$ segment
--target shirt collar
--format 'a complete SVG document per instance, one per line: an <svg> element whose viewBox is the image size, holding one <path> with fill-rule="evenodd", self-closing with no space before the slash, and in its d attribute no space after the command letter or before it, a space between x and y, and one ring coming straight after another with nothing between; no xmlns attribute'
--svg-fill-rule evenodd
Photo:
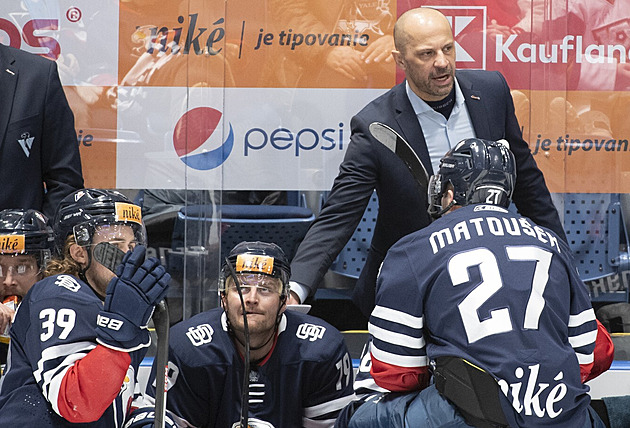
<svg viewBox="0 0 630 428"><path fill-rule="evenodd" d="M430 112L436 111L431 107L423 100L413 92L409 85L408 81L405 81L405 86L407 95L416 116ZM454 78L455 94L455 103L454 108L461 107L464 103L464 97L456 78Z"/></svg>

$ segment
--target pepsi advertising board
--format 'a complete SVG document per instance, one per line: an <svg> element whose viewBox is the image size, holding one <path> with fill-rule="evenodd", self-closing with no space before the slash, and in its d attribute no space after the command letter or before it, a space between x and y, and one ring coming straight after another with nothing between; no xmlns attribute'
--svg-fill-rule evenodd
<svg viewBox="0 0 630 428"><path fill-rule="evenodd" d="M217 189L232 190L329 190L350 140L350 120L364 105L403 79L390 57L393 26L398 15L413 7L428 6L440 9L450 20L456 43L457 67L499 70L508 80L523 133L552 193L630 192L628 145L630 130L625 117L630 100L629 29L630 3L619 1L511 1L473 0L312 2L267 0L262 2L197 0L160 2L153 0L42 0L0 2L0 42L56 60L64 88L73 109L87 186L111 188ZM346 62L351 57L359 66L349 68Z"/></svg>

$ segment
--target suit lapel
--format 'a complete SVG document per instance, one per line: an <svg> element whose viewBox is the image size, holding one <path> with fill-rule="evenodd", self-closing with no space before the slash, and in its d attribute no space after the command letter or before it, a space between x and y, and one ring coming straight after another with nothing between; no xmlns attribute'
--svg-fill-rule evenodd
<svg viewBox="0 0 630 428"><path fill-rule="evenodd" d="M15 60L10 53L8 48L0 45L0 153L2 152L4 141L13 105L18 76L18 71L15 65Z"/></svg>
<svg viewBox="0 0 630 428"><path fill-rule="evenodd" d="M469 113L474 130L477 138L490 138L490 128L488 120L489 114L485 107L484 98L481 93L473 89L472 83L465 74L457 73L457 77L459 85L464 97L466 106Z"/></svg>
<svg viewBox="0 0 630 428"><path fill-rule="evenodd" d="M429 175L433 174L432 165L424 136L418 120L407 96L405 82L395 88L395 97L394 104L396 107L396 114L395 118L398 124L400 134L412 147L423 163Z"/></svg>

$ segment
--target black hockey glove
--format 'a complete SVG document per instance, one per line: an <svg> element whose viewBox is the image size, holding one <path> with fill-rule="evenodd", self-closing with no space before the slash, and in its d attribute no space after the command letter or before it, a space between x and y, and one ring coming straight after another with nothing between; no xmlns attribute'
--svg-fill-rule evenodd
<svg viewBox="0 0 630 428"><path fill-rule="evenodd" d="M151 341L147 325L156 304L164 298L171 277L160 264L156 258L150 258L145 261L146 248L138 245L134 250L127 252L116 272L117 276L111 280L107 287L104 307L97 317L97 342L110 348L121 351L130 352L150 345Z"/></svg>

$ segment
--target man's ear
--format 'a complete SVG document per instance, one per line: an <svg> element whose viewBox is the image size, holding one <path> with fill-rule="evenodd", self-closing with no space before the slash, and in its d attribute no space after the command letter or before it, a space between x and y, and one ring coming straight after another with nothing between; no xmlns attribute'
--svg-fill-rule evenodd
<svg viewBox="0 0 630 428"><path fill-rule="evenodd" d="M394 61L399 68L403 70L407 69L406 68L406 64L404 60L403 56L400 52L396 50L392 50L392 54Z"/></svg>
<svg viewBox="0 0 630 428"><path fill-rule="evenodd" d="M70 256L78 263L83 266L88 265L88 256L87 249L77 244L72 244L69 249Z"/></svg>
<svg viewBox="0 0 630 428"><path fill-rule="evenodd" d="M449 188L447 191L446 196L447 194L447 200L449 204L454 198L454 192L453 190Z"/></svg>

